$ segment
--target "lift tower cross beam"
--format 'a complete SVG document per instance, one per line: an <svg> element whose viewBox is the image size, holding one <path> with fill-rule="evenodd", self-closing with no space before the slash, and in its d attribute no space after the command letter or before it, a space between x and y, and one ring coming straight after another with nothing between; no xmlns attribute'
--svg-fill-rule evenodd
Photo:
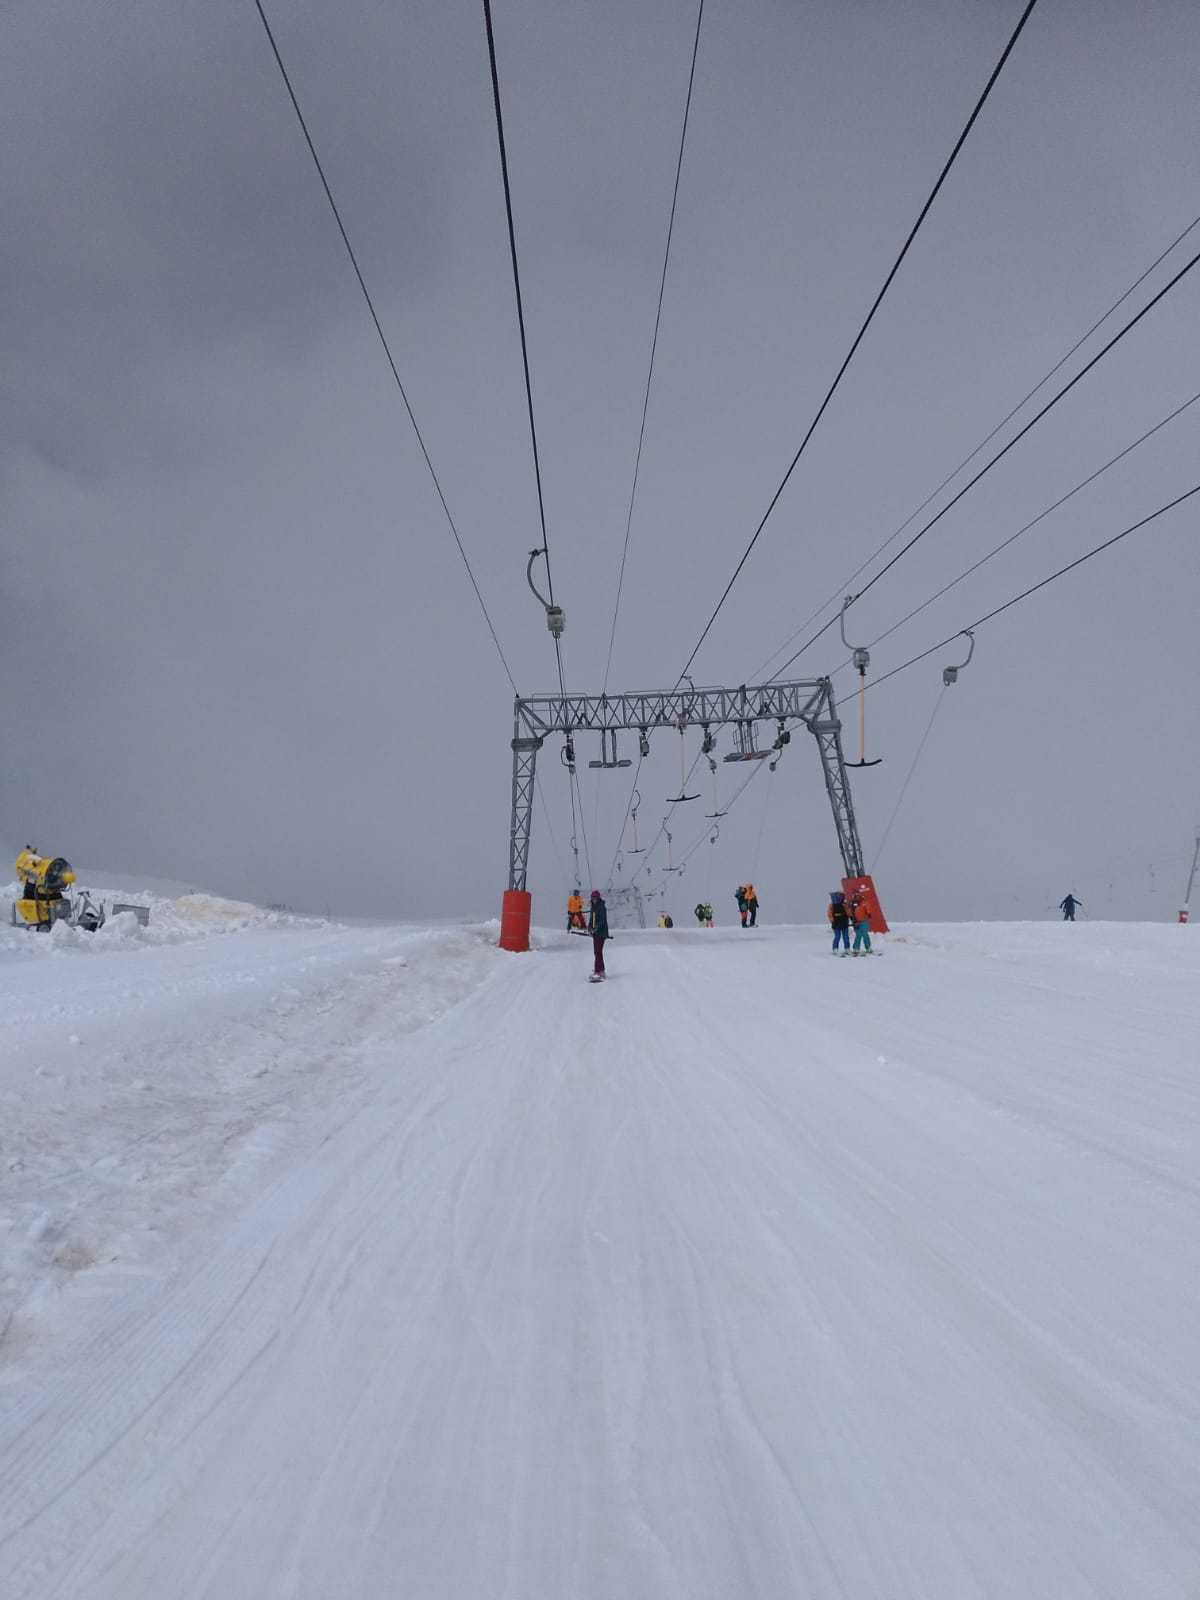
<svg viewBox="0 0 1200 1600"><path fill-rule="evenodd" d="M871 903L873 931L886 931L886 924L865 869L841 740L841 725L829 677L734 688L691 688L594 696L564 694L515 698L514 710L513 764L508 887L504 899L500 944L506 949L527 950L531 900L526 887L537 754L546 737L557 733L569 738L579 731L599 732L615 760L615 735L621 731L636 731L643 740L652 729L702 728L707 738L716 727L731 725L737 730L736 751L725 759L755 759L771 752L755 748L753 729L757 723L800 721L815 735L845 873L844 886L854 886Z"/></svg>

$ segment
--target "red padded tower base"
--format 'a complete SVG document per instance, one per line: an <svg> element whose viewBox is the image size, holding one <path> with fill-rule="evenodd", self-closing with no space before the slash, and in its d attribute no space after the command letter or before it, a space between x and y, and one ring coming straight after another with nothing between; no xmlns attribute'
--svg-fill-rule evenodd
<svg viewBox="0 0 1200 1600"><path fill-rule="evenodd" d="M863 901L868 908L870 932L877 934L888 933L889 928L881 907L872 877L868 875L855 878L842 878L842 888L848 904L856 899Z"/></svg>
<svg viewBox="0 0 1200 1600"><path fill-rule="evenodd" d="M529 936L531 917L531 894L521 890L506 890L503 895L499 947L512 952L526 952L530 949Z"/></svg>

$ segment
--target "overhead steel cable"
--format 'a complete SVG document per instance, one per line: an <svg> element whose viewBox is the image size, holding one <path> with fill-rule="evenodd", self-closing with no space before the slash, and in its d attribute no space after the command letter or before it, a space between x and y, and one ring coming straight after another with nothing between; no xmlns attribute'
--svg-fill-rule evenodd
<svg viewBox="0 0 1200 1600"><path fill-rule="evenodd" d="M752 770L733 793L725 804L726 816L730 812L758 775L767 764L763 762L755 762ZM692 842L685 851L676 866L676 870L684 866L711 835L711 827L706 827ZM668 869L660 868L660 877Z"/></svg>
<svg viewBox="0 0 1200 1600"><path fill-rule="evenodd" d="M873 688L944 649L968 631L974 631L1030 597L1080 566L1200 493L1199 483L1149 514L1019 593L974 621L867 684L866 689ZM732 809L760 768L760 763L727 802L726 812ZM684 865L707 835L702 833L681 857L680 865ZM918 759L933 723L932 718L918 750Z"/></svg>
<svg viewBox="0 0 1200 1600"><path fill-rule="evenodd" d="M881 857L914 775L919 764L949 686L943 683L927 725L919 742L912 762L901 787L900 791L872 862L872 873L876 870Z"/></svg>
<svg viewBox="0 0 1200 1600"><path fill-rule="evenodd" d="M253 0L317 173L394 380L463 564L506 675L516 695L517 687L433 463L401 377L388 340L347 231L272 28L260 0Z"/></svg>
<svg viewBox="0 0 1200 1600"><path fill-rule="evenodd" d="M965 632L977 629L1046 587L1200 493L1199 483L1117 534L1090 549L1069 563L951 635L866 684L868 690L878 686L948 646Z"/></svg>
<svg viewBox="0 0 1200 1600"><path fill-rule="evenodd" d="M1199 251L1116 334L998 451L968 481L853 597L851 603L857 603L1002 459L1200 262ZM772 681L783 673L837 622L841 613L836 613L772 674Z"/></svg>
<svg viewBox="0 0 1200 1600"><path fill-rule="evenodd" d="M593 888L596 886L592 871L589 846L584 815L584 804L582 790L577 771L572 771L570 778L578 795L579 825L583 842L584 859L587 870L589 883Z"/></svg>
<svg viewBox="0 0 1200 1600"><path fill-rule="evenodd" d="M753 681L759 681L774 660L830 605L849 592L850 587L904 532L916 519L1050 380L1129 297L1200 223L1198 214L1091 325L1038 381L910 514L883 543L826 597L789 635L764 663L751 674Z"/></svg>
<svg viewBox="0 0 1200 1600"><path fill-rule="evenodd" d="M1088 475L1027 523L996 545L971 565L869 642L868 648L873 649L962 582L976 572L1072 498L1099 478L1172 421L1200 400L1200 390L1187 399L1150 428ZM838 672L853 663L848 656L834 671Z"/></svg>
<svg viewBox="0 0 1200 1600"><path fill-rule="evenodd" d="M617 837L617 842L610 865L606 882L606 890L611 889L616 872L618 860L622 854L625 826L631 813L633 796L637 791L637 784L644 758L639 754L630 793Z"/></svg>
<svg viewBox="0 0 1200 1600"><path fill-rule="evenodd" d="M607 691L615 640L615 633L621 601L638 483L664 298L693 90L705 0L700 0L697 16L669 218L650 353L626 523L603 682L603 692Z"/></svg>
<svg viewBox="0 0 1200 1600"><path fill-rule="evenodd" d="M483 0L498 143L506 211L508 237L518 320L527 408L535 475L540 525L550 603L555 603L551 561L546 522L543 488L533 400L526 330L523 308L511 191L490 0ZM561 691L565 699L560 640L554 639Z"/></svg>
<svg viewBox="0 0 1200 1600"><path fill-rule="evenodd" d="M863 339L988 98L1038 0L1028 0L1018 22L924 204L803 437L800 444L683 668L677 684L689 670L747 561Z"/></svg>

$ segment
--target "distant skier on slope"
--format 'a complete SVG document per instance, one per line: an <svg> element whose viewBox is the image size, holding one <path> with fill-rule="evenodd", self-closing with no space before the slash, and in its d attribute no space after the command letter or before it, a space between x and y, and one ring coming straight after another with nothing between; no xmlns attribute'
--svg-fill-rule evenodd
<svg viewBox="0 0 1200 1600"><path fill-rule="evenodd" d="M569 894L567 901L567 924L568 930L574 930L585 931L584 903L581 894L577 888Z"/></svg>
<svg viewBox="0 0 1200 1600"><path fill-rule="evenodd" d="M833 930L832 952L837 955L841 944L843 955L848 954L850 948L849 931L850 919L843 891L832 891L830 897L830 903L827 909L827 917Z"/></svg>
<svg viewBox="0 0 1200 1600"><path fill-rule="evenodd" d="M759 902L753 884L746 884L744 888L745 902L749 919L748 926L755 927Z"/></svg>
<svg viewBox="0 0 1200 1600"><path fill-rule="evenodd" d="M749 909L746 894L746 889L744 885L739 885L734 893L740 917L742 927L746 928Z"/></svg>
<svg viewBox="0 0 1200 1600"><path fill-rule="evenodd" d="M588 921L588 930L593 939L594 957L594 970L592 976L592 981L604 980L606 973L603 950L605 942L610 938L606 904L598 890L593 890L591 894Z"/></svg>
<svg viewBox="0 0 1200 1600"><path fill-rule="evenodd" d="M701 928L711 928L713 924L713 908L709 903L701 902L696 905L693 912Z"/></svg>
<svg viewBox="0 0 1200 1600"><path fill-rule="evenodd" d="M1082 906L1083 902L1074 897L1072 893L1068 893L1060 903L1064 921L1075 922L1075 911L1078 906Z"/></svg>

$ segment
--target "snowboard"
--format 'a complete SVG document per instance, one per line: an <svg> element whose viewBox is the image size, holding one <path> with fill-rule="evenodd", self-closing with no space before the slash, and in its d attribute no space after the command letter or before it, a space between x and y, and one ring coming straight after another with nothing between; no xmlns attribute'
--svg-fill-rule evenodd
<svg viewBox="0 0 1200 1600"><path fill-rule="evenodd" d="M591 983L600 983L605 981L605 974L590 974L587 980Z"/></svg>

